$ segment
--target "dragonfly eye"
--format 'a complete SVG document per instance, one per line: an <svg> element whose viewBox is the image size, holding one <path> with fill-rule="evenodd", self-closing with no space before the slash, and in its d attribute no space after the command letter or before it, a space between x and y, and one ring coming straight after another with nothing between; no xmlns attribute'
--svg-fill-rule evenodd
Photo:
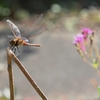
<svg viewBox="0 0 100 100"><path fill-rule="evenodd" d="M11 46L13 46L17 43L13 40L11 40L10 43Z"/></svg>

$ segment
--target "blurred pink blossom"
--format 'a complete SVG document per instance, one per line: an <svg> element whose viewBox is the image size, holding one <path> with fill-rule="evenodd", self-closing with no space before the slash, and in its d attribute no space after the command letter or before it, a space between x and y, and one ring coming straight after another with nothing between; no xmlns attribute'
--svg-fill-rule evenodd
<svg viewBox="0 0 100 100"><path fill-rule="evenodd" d="M93 32L94 31L89 28L84 27L81 32L82 32L82 33L84 37L85 41L87 41L88 37L89 34L90 36Z"/></svg>
<svg viewBox="0 0 100 100"><path fill-rule="evenodd" d="M80 49L84 52L86 52L85 49L86 51L84 43L84 35L83 34L79 34L75 36L73 43L74 44L77 46L79 46Z"/></svg>

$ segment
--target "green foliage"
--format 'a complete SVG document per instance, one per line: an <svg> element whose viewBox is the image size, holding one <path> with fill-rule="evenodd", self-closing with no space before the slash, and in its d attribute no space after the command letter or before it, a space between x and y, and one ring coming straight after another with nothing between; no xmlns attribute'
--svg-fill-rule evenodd
<svg viewBox="0 0 100 100"><path fill-rule="evenodd" d="M89 0L85 1L87 0L82 1L84 0L75 1L77 0L48 0L50 1L46 0L29 0L31 1L27 0L0 0L0 19L2 19L6 17L15 18L15 13L21 9L22 10L24 10L30 13L30 14L37 13L41 13L50 9L53 4L58 4L54 6L54 7L58 8L55 10L61 10L59 9L64 8L74 10L76 9L77 10L81 9L86 7L86 8L92 5L96 6L100 6L97 4L100 4L100 1L99 0L97 1L93 0L87 1Z"/></svg>
<svg viewBox="0 0 100 100"><path fill-rule="evenodd" d="M2 18L7 17L10 15L10 9L9 9L5 7L0 7L0 19L4 19Z"/></svg>

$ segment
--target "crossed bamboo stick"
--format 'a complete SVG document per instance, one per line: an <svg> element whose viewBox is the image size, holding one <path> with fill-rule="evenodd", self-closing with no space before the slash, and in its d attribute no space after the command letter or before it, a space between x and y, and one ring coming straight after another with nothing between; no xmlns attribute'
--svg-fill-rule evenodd
<svg viewBox="0 0 100 100"><path fill-rule="evenodd" d="M10 94L10 100L14 100L14 82L13 71L12 64L12 60L14 60L14 61L23 73L33 87L42 99L43 100L48 100L44 93L43 93L36 83L32 78L25 68L20 61L16 56L9 48L8 46L7 51L7 58L8 70L9 80Z"/></svg>

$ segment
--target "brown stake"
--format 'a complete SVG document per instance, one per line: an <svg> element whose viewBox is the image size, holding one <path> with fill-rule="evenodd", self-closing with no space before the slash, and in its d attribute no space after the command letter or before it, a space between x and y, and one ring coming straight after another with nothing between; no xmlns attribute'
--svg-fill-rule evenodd
<svg viewBox="0 0 100 100"><path fill-rule="evenodd" d="M8 48L9 49L7 49L10 55L10 56L18 66L23 73L31 84L37 92L41 97L43 100L48 100L46 96L44 94L40 89L33 79L32 78L25 68L19 60L12 51Z"/></svg>
<svg viewBox="0 0 100 100"><path fill-rule="evenodd" d="M14 100L14 81L13 74L12 63L11 58L9 53L9 49L7 47L7 57L8 69L9 80L10 92L10 100Z"/></svg>

